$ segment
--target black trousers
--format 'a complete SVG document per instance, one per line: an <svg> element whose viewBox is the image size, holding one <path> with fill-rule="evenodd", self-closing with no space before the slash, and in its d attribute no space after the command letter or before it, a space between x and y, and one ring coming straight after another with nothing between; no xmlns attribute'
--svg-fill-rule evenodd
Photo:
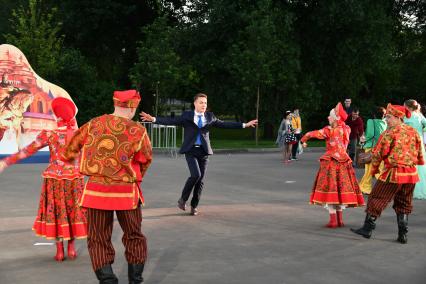
<svg viewBox="0 0 426 284"><path fill-rule="evenodd" d="M300 132L299 134L295 134L296 140L297 138L297 143L295 144L293 144L292 149L292 158L296 158L297 153L300 139L302 138L302 134Z"/></svg>
<svg viewBox="0 0 426 284"><path fill-rule="evenodd" d="M187 162L190 173L190 176L187 180L184 186L181 197L185 202L189 199L191 193L193 190L193 194L191 202L191 207L196 208L199 203L203 187L203 182L208 162L208 155L202 147L194 147L188 152L184 154Z"/></svg>
<svg viewBox="0 0 426 284"><path fill-rule="evenodd" d="M357 142L358 144L358 139L356 138L352 139L350 139L348 146L348 153L353 162L354 164L355 162L356 150Z"/></svg>

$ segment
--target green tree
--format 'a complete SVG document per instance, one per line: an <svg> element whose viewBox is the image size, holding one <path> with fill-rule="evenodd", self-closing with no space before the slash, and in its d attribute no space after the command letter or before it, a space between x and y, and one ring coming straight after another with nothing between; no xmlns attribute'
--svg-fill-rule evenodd
<svg viewBox="0 0 426 284"><path fill-rule="evenodd" d="M57 80L61 86L70 94L76 104L80 108L76 118L81 126L83 124L92 118L105 113L111 113L113 109L112 95L117 86L114 82L101 80L95 67L89 64L88 60L83 56L79 50L69 48L65 48L62 53L59 64L62 67L57 76Z"/></svg>
<svg viewBox="0 0 426 284"><path fill-rule="evenodd" d="M369 113L373 104L383 103L390 90L398 81L398 69L395 63L394 19L392 13L392 3L388 1L349 0L311 1L295 1L294 9L298 19L295 24L297 37L301 47L301 68L303 76L312 80L311 84L318 95L315 99L315 103L308 106L309 119L314 127L318 127L325 123L326 111L336 103L346 97L351 97L354 104L362 108L361 113Z"/></svg>
<svg viewBox="0 0 426 284"><path fill-rule="evenodd" d="M20 6L28 4L28 0L2 0L1 2L0 17L0 43L7 43L5 38L4 36L9 33L13 32L11 25L10 20L13 10Z"/></svg>
<svg viewBox="0 0 426 284"><path fill-rule="evenodd" d="M19 48L27 57L30 63L36 72L45 79L52 82L59 72L59 63L64 36L60 33L61 23L56 20L57 9L53 8L47 11L43 10L42 1L33 0L29 0L28 5L28 9L22 6L12 12L11 25L13 32L4 35L7 42Z"/></svg>
<svg viewBox="0 0 426 284"><path fill-rule="evenodd" d="M395 17L398 18L397 27L398 34L396 33L398 45L397 52L398 56L396 61L400 67L399 73L400 79L399 83L395 88L392 93L395 98L399 98L399 103L408 98L412 98L424 103L426 96L426 80L423 79L426 77L426 1L407 1L399 0L394 3L393 9Z"/></svg>
<svg viewBox="0 0 426 284"><path fill-rule="evenodd" d="M240 114L245 118L253 117L257 94L259 89L261 102L260 115L259 119L265 126L265 130L271 129L271 125L279 123L281 117L276 114L281 114L285 105L289 107L294 99L294 88L299 70L298 53L298 46L292 37L293 15L281 5L275 6L273 1L269 0L257 1L257 7L245 14L247 24L241 31L237 41L229 50L228 67L235 83L241 89L237 98L239 103L235 106ZM264 131L268 138L272 136L272 131Z"/></svg>
<svg viewBox="0 0 426 284"><path fill-rule="evenodd" d="M147 99L143 103L145 109L155 111L156 104L155 101L159 99L170 98L186 98L188 88L198 80L197 74L190 65L184 63L175 50L176 34L176 28L167 24L167 16L162 16L155 21L152 25L148 26L143 29L144 40L140 41L137 51L138 55L137 61L131 71L130 77L134 85L141 89ZM158 94L160 98L154 98L153 94ZM159 110L161 113L161 105Z"/></svg>
<svg viewBox="0 0 426 284"><path fill-rule="evenodd" d="M89 64L95 67L100 80L107 81L113 81L121 88L128 88L132 85L129 76L129 70L137 60L136 48L138 40L142 37L141 28L151 24L158 16L159 7L157 1L147 0L108 0L98 1L76 0L63 0L61 1L49 0L50 4L58 6L58 13L63 22L63 30L66 35L65 42L66 46L72 48L79 50L84 57L87 58Z"/></svg>
<svg viewBox="0 0 426 284"><path fill-rule="evenodd" d="M291 100L296 101L294 93L298 78L299 66L299 54L298 45L293 34L293 26L294 16L289 9L288 4L277 1L265 0L255 2L242 0L234 1L227 0L211 1L201 1L191 1L193 8L186 15L186 21L182 24L184 41L182 39L178 51L184 59L191 63L200 75L200 81L199 88L209 95L209 103L214 109L216 113L233 115L239 120L244 120L252 118L256 115L256 100L258 86L261 92L260 121L270 130L272 124L278 124L286 104L288 108ZM271 136L273 132L265 131L266 136Z"/></svg>

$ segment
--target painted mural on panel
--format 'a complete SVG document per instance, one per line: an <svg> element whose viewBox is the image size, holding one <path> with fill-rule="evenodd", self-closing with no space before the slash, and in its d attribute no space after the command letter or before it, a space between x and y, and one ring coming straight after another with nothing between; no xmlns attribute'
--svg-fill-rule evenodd
<svg viewBox="0 0 426 284"><path fill-rule="evenodd" d="M0 87L0 154L8 154L13 153L32 142L42 129L55 129L57 126L56 119L51 110L51 102L54 97L65 97L71 99L68 93L63 89L43 79L34 72L24 54L17 48L11 45L3 44L0 47L0 74L1 78Z"/></svg>

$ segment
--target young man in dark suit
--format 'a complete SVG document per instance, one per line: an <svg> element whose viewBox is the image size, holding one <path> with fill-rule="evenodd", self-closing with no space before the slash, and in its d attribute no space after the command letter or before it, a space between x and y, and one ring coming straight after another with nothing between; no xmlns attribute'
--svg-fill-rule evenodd
<svg viewBox="0 0 426 284"><path fill-rule="evenodd" d="M189 198L193 190L193 196L191 202L191 215L198 215L198 211L197 207L199 203L201 194L203 187L203 181L208 162L208 156L213 154L209 137L209 131L210 127L228 128L239 129L237 128L255 127L257 124L257 120L253 120L247 123L231 122L225 122L217 119L212 112L206 112L207 106L207 95L200 93L194 97L194 103L195 111L184 111L181 116L172 118L164 117L154 117L144 112L139 113L142 120L165 125L176 125L184 127L184 140L179 152L185 156L191 176L187 180L184 186L181 197L178 201L178 207L183 210L186 210L186 202Z"/></svg>

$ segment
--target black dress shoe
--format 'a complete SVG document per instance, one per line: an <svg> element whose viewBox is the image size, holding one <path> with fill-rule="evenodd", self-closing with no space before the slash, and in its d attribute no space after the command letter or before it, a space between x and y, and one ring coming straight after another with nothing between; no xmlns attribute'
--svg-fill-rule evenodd
<svg viewBox="0 0 426 284"><path fill-rule="evenodd" d="M178 208L184 211L186 211L186 206L185 202L181 197L178 201Z"/></svg>
<svg viewBox="0 0 426 284"><path fill-rule="evenodd" d="M191 215L193 216L197 216L199 213L198 209L196 208L191 207Z"/></svg>

